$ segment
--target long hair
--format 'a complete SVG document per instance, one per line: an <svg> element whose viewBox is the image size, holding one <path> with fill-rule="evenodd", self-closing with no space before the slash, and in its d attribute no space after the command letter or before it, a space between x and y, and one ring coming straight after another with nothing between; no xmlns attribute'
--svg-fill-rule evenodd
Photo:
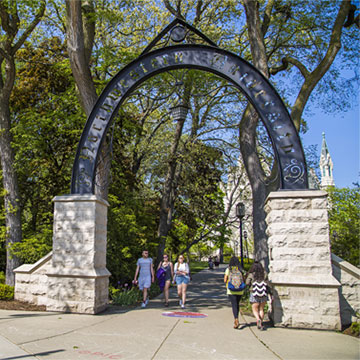
<svg viewBox="0 0 360 360"><path fill-rule="evenodd" d="M252 264L252 265L249 271L249 273L253 273L254 275L254 280L257 281L263 281L265 277L265 272L263 267L262 264L256 261Z"/></svg>
<svg viewBox="0 0 360 360"><path fill-rule="evenodd" d="M236 267L239 269L237 270L241 270L241 265L238 258L236 256L232 256L229 262L229 268L232 269L230 268Z"/></svg>

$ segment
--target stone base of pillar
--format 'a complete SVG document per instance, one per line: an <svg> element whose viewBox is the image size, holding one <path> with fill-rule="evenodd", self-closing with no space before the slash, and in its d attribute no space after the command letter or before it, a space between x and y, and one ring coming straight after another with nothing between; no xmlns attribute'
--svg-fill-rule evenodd
<svg viewBox="0 0 360 360"><path fill-rule="evenodd" d="M47 311L54 311L95 314L104 310L108 303L108 287L110 274L106 267L106 250L107 202L95 195L66 195L55 197L54 201L55 205L54 216L52 265L47 274L48 278L47 301Z"/></svg>
<svg viewBox="0 0 360 360"><path fill-rule="evenodd" d="M74 313L95 314L104 311L108 304L108 298L109 274L104 277L74 277L64 276L57 274L48 274L48 298L46 310L50 311L69 312Z"/></svg>
<svg viewBox="0 0 360 360"><path fill-rule="evenodd" d="M333 277L332 272L327 209L327 194L323 191L310 191L282 191L270 193L266 203L268 244L269 248L269 278L272 284L274 299L270 315L275 326L336 330L341 328L338 290L339 282Z"/></svg>

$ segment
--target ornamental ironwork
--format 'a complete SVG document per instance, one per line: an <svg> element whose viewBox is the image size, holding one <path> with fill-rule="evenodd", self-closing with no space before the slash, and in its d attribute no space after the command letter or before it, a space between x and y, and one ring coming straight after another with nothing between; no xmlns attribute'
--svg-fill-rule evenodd
<svg viewBox="0 0 360 360"><path fill-rule="evenodd" d="M170 24L155 38L138 58L126 66L113 77L100 96L91 113L84 128L78 147L72 173L71 194L94 194L96 168L101 146L119 108L132 91L148 79L160 73L178 69L194 69L206 71L215 74L231 83L244 94L256 110L267 131L272 142L280 173L280 189L291 190L308 189L307 171L304 154L298 133L282 100L277 92L268 80L252 65L235 54L220 48L199 31L180 19L176 19ZM177 44L189 38L191 43ZM169 46L170 42L175 44Z"/></svg>

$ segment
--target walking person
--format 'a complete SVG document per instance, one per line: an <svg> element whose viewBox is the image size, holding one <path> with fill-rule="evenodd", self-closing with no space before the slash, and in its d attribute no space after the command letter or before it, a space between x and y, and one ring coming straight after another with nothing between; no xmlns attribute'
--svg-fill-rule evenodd
<svg viewBox="0 0 360 360"><path fill-rule="evenodd" d="M258 330L264 330L263 322L264 318L264 308L268 300L268 295L267 291L268 286L267 281L267 274L264 269L261 263L255 261L251 267L248 273L246 280L246 284L250 286L250 302L252 306L252 310L256 320Z"/></svg>
<svg viewBox="0 0 360 360"><path fill-rule="evenodd" d="M169 258L167 254L163 254L163 261L160 262L157 269L157 273L161 268L165 273L164 280L164 287L163 287L165 302L165 306L168 307L169 305L169 289L171 284L171 280L174 280L174 270L173 265L171 261L169 261Z"/></svg>
<svg viewBox="0 0 360 360"><path fill-rule="evenodd" d="M148 303L148 290L151 286L154 281L154 277L153 260L149 256L148 250L143 250L142 257L137 260L137 266L134 278L134 284L138 284L140 289L143 293L143 301L141 305L142 308L145 308ZM137 279L138 274L139 275L138 282Z"/></svg>
<svg viewBox="0 0 360 360"><path fill-rule="evenodd" d="M177 286L177 292L180 299L178 304L182 307L180 308L185 308L186 298L186 292L188 284L190 281L190 275L189 265L186 263L183 255L180 255L174 269L176 282Z"/></svg>
<svg viewBox="0 0 360 360"><path fill-rule="evenodd" d="M233 326L236 330L239 326L239 312L241 296L243 295L245 287L244 279L243 274L243 270L240 263L238 258L236 256L232 256L229 262L229 266L225 269L224 282L226 284L227 294L232 306L232 308L234 319L234 324Z"/></svg>

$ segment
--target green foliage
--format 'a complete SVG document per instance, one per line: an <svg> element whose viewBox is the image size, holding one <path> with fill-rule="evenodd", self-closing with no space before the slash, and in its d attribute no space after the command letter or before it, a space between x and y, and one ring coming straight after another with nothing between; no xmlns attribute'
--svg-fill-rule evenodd
<svg viewBox="0 0 360 360"><path fill-rule="evenodd" d="M203 270L208 268L208 262L204 261L197 261L195 262L190 262L190 269L191 275L193 275Z"/></svg>
<svg viewBox="0 0 360 360"><path fill-rule="evenodd" d="M52 228L44 228L42 232L33 236L28 238L24 238L22 242L12 244L11 249L11 253L15 255L24 263L34 263L41 258L51 251L52 247Z"/></svg>
<svg viewBox="0 0 360 360"><path fill-rule="evenodd" d="M151 203L142 201L141 199L135 200L128 191L124 190L123 196L121 200L118 196L110 194L109 201L111 205L108 215L108 235L107 258L107 266L112 275L110 280L113 285L117 285L119 282L123 284L133 279L136 267L136 261L141 255L143 249L147 247L152 258L156 253L157 242L155 242L156 236L156 228L155 215Z"/></svg>
<svg viewBox="0 0 360 360"><path fill-rule="evenodd" d="M351 327L350 327L353 334L358 337L360 336L360 322L355 322L351 324Z"/></svg>
<svg viewBox="0 0 360 360"><path fill-rule="evenodd" d="M154 259L159 241L157 234L161 194L165 181L175 125L170 119L169 110L178 99L174 82L188 74L190 78L196 79L190 87L189 113L177 156L179 177L174 190L175 201L172 228L167 238L166 249L170 254L178 254L196 241L200 241L189 250L205 257L209 252L207 239L230 255L233 251L227 246L229 231L223 201L224 194L219 186L232 163L239 161L238 123L245 105L244 97L215 75L193 70L185 71L181 70L159 75L147 81L123 104L114 122L113 137L107 136L112 150L110 155L112 172L109 194L107 266L112 274L110 281L112 285L124 284L133 278L137 260L145 246ZM23 241L10 249L25 262L34 262L50 251L53 219L52 197L69 192L72 164L85 119L77 97L77 90L70 69L64 34L64 2L56 0L48 2L47 18L37 30L36 36L18 51L16 60L17 76L11 102L13 148L16 154L14 166L19 180L20 204L22 219ZM92 75L99 92L119 69L137 57L148 43L169 21L170 15L162 2L149 0L124 2L113 0L105 2L95 2L96 37L90 64ZM331 2L314 2L305 6L302 1L276 1L265 40L270 67L276 67L285 55L299 59L310 69L326 49L336 8ZM235 52L249 60L250 56L243 6L239 2L214 0L208 3L193 0L179 4L185 18L224 48ZM301 76L292 66L270 78L286 98L297 93ZM358 233L358 225L341 232L339 221L329 224L340 234L331 246L346 249L345 244L352 249L346 258L355 258L354 239L349 235ZM357 58L356 43L353 29L346 29L342 54L348 67ZM5 233L4 208L0 204L0 269L5 269ZM334 70L319 90L328 98L333 85L339 74ZM20 11L30 15L33 11L25 11L28 6L22 5ZM263 19L264 3L260 2L260 12ZM295 80L283 85L282 78ZM2 205L4 194L1 190L0 199Z"/></svg>
<svg viewBox="0 0 360 360"><path fill-rule="evenodd" d="M109 289L110 293L110 297L114 305L126 306L135 305L142 299L142 293L138 288L134 287L129 290L117 289L110 287Z"/></svg>
<svg viewBox="0 0 360 360"><path fill-rule="evenodd" d="M13 300L14 298L14 287L9 285L3 284L0 283L0 300Z"/></svg>
<svg viewBox="0 0 360 360"><path fill-rule="evenodd" d="M359 244L360 224L360 186L355 188L334 188L330 187L327 189L329 196L329 203L330 207L329 212L329 220L331 244L331 251L345 260L358 267L360 266L359 262L360 256Z"/></svg>
<svg viewBox="0 0 360 360"><path fill-rule="evenodd" d="M110 297L114 305L127 306L135 305L142 300L142 291L140 291L138 287L134 287L128 288L127 286L119 289L114 288L110 285L109 290ZM153 298L157 296L161 293L160 289L157 283L152 283L148 293L149 299Z"/></svg>
<svg viewBox="0 0 360 360"><path fill-rule="evenodd" d="M5 274L3 271L0 271L0 284L5 284L6 279Z"/></svg>

